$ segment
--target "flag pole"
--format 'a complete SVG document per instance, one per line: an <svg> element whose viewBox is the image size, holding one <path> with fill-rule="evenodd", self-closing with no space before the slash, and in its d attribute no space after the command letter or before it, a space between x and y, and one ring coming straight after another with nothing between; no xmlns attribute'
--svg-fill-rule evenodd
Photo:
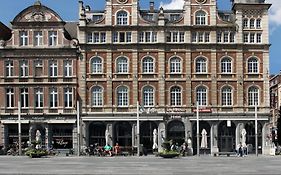
<svg viewBox="0 0 281 175"><path fill-rule="evenodd" d="M22 150L21 141L22 138L21 137L21 109L20 105L21 105L20 101L18 101L18 138L19 152L19 156L23 155L22 154Z"/></svg>
<svg viewBox="0 0 281 175"><path fill-rule="evenodd" d="M196 114L197 128L197 156L200 156L199 141L199 103L198 102L196 103L197 107Z"/></svg>
<svg viewBox="0 0 281 175"><path fill-rule="evenodd" d="M137 156L140 156L140 135L139 120L139 101L137 101Z"/></svg>

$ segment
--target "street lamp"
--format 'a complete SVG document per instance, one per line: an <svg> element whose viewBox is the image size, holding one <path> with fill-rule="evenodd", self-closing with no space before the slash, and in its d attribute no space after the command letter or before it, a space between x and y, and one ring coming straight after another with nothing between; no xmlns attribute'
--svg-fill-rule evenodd
<svg viewBox="0 0 281 175"><path fill-rule="evenodd" d="M19 156L23 155L22 154L21 138L21 109L20 105L21 105L20 101L18 101L18 137L19 151Z"/></svg>
<svg viewBox="0 0 281 175"><path fill-rule="evenodd" d="M197 156L201 155L200 154L199 143L200 145L199 140L199 135L200 137L199 132L199 104L197 100L196 106L197 110L196 108L196 114L197 128Z"/></svg>

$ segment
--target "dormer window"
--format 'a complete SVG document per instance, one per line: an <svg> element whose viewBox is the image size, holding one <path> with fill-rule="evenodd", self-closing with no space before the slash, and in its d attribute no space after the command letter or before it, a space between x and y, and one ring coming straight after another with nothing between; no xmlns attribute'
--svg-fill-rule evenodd
<svg viewBox="0 0 281 175"><path fill-rule="evenodd" d="M26 31L21 31L19 35L20 35L20 46L27 46L28 44L28 32Z"/></svg>
<svg viewBox="0 0 281 175"><path fill-rule="evenodd" d="M95 22L100 21L102 19L103 15L93 15L92 19L94 23Z"/></svg>
<svg viewBox="0 0 281 175"><path fill-rule="evenodd" d="M170 17L170 21L178 21L180 18L180 14L171 14Z"/></svg>
<svg viewBox="0 0 281 175"><path fill-rule="evenodd" d="M119 11L118 13L117 11L117 25L128 25L128 16L127 12L123 11Z"/></svg>
<svg viewBox="0 0 281 175"><path fill-rule="evenodd" d="M201 10L201 11L196 12L195 17L195 24L198 25L206 25L206 20L207 22L206 17L207 16L205 12Z"/></svg>
<svg viewBox="0 0 281 175"><path fill-rule="evenodd" d="M144 14L142 17L146 20L151 21L153 21L153 14Z"/></svg>

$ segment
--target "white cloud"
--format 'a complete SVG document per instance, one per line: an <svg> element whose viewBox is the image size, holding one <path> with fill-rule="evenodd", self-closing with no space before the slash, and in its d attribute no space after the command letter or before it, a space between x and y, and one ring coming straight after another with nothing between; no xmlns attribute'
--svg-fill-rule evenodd
<svg viewBox="0 0 281 175"><path fill-rule="evenodd" d="M185 0L173 0L169 3L163 3L161 0L160 7L162 6L164 9L183 9L184 1Z"/></svg>
<svg viewBox="0 0 281 175"><path fill-rule="evenodd" d="M279 26L280 24L281 26L281 19L280 21L281 13L281 1L279 0L268 0L265 2L271 3L272 5L270 9L270 13L268 14L270 14L269 19L271 24Z"/></svg>

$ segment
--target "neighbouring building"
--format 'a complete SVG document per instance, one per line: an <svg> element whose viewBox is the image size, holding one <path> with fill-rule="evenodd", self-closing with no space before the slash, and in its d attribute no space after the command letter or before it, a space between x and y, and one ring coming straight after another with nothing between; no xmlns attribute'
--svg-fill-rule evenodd
<svg viewBox="0 0 281 175"><path fill-rule="evenodd" d="M42 144L47 147L62 148L73 148L76 142L76 111L76 92L78 88L77 73L77 55L76 24L64 22L56 12L37 1L35 4L25 9L16 16L11 23L11 37L1 40L0 55L0 75L0 91L1 97L0 106L0 117L2 130L1 139L1 143L7 148L18 141L18 114L20 111L21 117L22 129L21 133L24 146L35 140L35 134L38 129L41 132ZM76 36L70 36L73 32Z"/></svg>
<svg viewBox="0 0 281 175"><path fill-rule="evenodd" d="M281 75L280 73L276 75L275 75L270 78L270 96L271 114L271 122L270 120L272 131L272 139L275 144L281 144L281 137L280 139L281 133L281 122L280 118L281 96Z"/></svg>
<svg viewBox="0 0 281 175"><path fill-rule="evenodd" d="M225 151L233 151L241 139L241 129L246 128L246 143L250 145L251 149L255 147L254 116L254 105L258 104L258 149L266 148L270 141L267 135L269 131L268 123L270 114L269 91L269 63L268 10L271 5L262 0L232 0L232 10L228 12L218 10L216 0L185 0L182 10L155 9L154 3L150 1L150 8L141 11L138 0L106 0L105 11L94 11L80 0L79 15L79 28L78 37L81 51L79 79L79 94L82 100L83 141L87 146L96 143L105 144L105 130L109 131L111 144L119 143L124 146L136 146L136 118L138 101L144 109L140 116L140 130L141 144L149 150L153 147L153 129L158 129L158 146L162 143L164 139L171 139L180 144L191 139L194 152L196 153L196 101L200 107L200 132L206 128L208 139L208 147L210 152Z"/></svg>

